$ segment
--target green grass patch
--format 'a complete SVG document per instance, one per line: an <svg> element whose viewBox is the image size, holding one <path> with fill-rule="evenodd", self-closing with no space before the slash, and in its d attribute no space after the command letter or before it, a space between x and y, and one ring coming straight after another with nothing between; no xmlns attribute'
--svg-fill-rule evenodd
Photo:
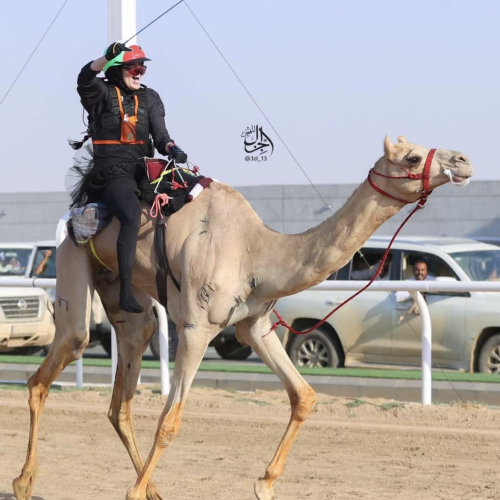
<svg viewBox="0 0 500 500"><path fill-rule="evenodd" d="M303 375L314 376L331 376L373 378L388 379L421 380L422 376L421 370L360 368L299 368L299 372ZM500 383L500 375L474 373L433 371L432 376L433 381L473 382ZM271 370L265 366L243 364L217 363L202 363L198 371L226 372L231 373L251 373L272 374ZM37 365L43 363L44 357L33 356L0 355L0 363L30 364ZM111 358L83 358L83 366L111 367ZM142 360L142 368L160 369L160 362L154 360ZM170 369L174 368L174 362L169 362ZM73 361L72 365L77 364Z"/></svg>
<svg viewBox="0 0 500 500"><path fill-rule="evenodd" d="M378 406L383 410L386 411L396 408L403 408L404 406L404 404L403 403L393 402L388 402Z"/></svg>
<svg viewBox="0 0 500 500"><path fill-rule="evenodd" d="M366 402L360 399L356 399L354 400L349 402L344 405L348 408L353 408L358 407L362 405L366 404Z"/></svg>
<svg viewBox="0 0 500 500"><path fill-rule="evenodd" d="M27 389L27 385L25 384L0 384L0 390L15 390L24 391Z"/></svg>

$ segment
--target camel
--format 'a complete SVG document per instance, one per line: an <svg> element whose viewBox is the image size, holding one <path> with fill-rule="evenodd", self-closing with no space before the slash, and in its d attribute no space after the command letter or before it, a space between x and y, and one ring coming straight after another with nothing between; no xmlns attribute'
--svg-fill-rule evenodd
<svg viewBox="0 0 500 500"><path fill-rule="evenodd" d="M295 368L274 331L270 331L270 311L279 298L297 293L319 283L348 262L354 254L379 227L408 203L416 202L421 196L424 165L431 150L408 142L403 136L394 144L387 136L384 142L384 154L376 163L370 177L359 186L341 209L319 225L301 234L285 235L270 229L264 224L241 194L227 185L214 182L195 199L170 218L167 228L167 252L172 272L181 286L180 293L168 278L168 312L176 323L179 342L170 392L156 430L152 448L144 464L137 447L131 417L131 406L140 370L141 358L155 329L155 320L152 310L152 298L158 299L155 278L156 269L152 242L154 222L144 204L133 279L135 296L146 310L140 314L126 313L118 308L119 285L116 275L97 261L86 247L77 247L67 238L59 248L57 256L56 336L49 353L37 371L29 380L30 429L27 456L21 475L12 482L16 500L29 500L37 475L37 441L40 419L51 384L69 363L80 358L89 340L90 309L94 290L98 292L117 335L119 360L108 417L130 456L138 476L134 485L127 493L126 500L162 500L151 477L159 458L178 433L187 395L209 342L227 325L236 325L238 340L252 349L282 381L290 398L291 416L283 437L263 476L255 482L254 492L258 500L275 500L274 487L300 428L315 408L316 394ZM455 151L437 149L430 163L429 188L434 189L447 183L465 184L474 172L467 156ZM116 243L119 223L115 220L93 239L99 259L111 270L117 270Z"/></svg>

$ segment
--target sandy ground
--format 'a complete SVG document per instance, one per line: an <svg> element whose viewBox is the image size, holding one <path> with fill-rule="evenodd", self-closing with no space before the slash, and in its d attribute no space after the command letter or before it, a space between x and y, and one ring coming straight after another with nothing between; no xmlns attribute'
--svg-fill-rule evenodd
<svg viewBox="0 0 500 500"><path fill-rule="evenodd" d="M279 500L318 499L367 499L430 500L447 499L499 499L500 492L500 409L470 404L422 406L377 400L355 401L320 395L317 411L305 424L290 454L285 471L275 486ZM285 392L259 392L250 394L196 388L191 391L180 432L173 444L164 454L154 476L164 500L236 500L253 498L253 482L262 475L283 434L290 412ZM39 447L40 471L33 498L49 500L124 499L127 490L135 480L134 470L126 452L106 417L110 394L108 390L53 391L48 398L41 427ZM28 437L29 416L26 390L0 390L0 500L11 500L11 480L19 474L23 465ZM138 392L134 409L134 421L140 449L144 457L148 453L164 399L150 390L142 388Z"/></svg>

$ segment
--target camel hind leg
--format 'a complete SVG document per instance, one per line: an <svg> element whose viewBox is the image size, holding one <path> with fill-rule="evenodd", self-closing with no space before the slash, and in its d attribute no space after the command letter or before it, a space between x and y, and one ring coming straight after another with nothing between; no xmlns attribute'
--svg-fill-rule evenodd
<svg viewBox="0 0 500 500"><path fill-rule="evenodd" d="M134 286L133 292L136 299L145 310L143 313L138 314L125 312L118 307L120 285L117 279L111 280L114 276L109 273L105 273L102 279L97 280L96 287L108 317L116 332L118 348L118 361L113 392L108 417L125 447L139 476L144 464L138 449L132 422L131 408L141 367L142 356L156 328L156 322L152 310L152 298ZM149 481L146 492L147 500L162 500L153 482Z"/></svg>
<svg viewBox="0 0 500 500"><path fill-rule="evenodd" d="M31 498L34 485L38 472L37 447L39 425L45 402L50 386L68 364L81 357L89 339L90 308L93 290L93 270L86 249L75 247L71 241L65 240L58 249L57 256L57 273L59 277L57 281L55 313L56 331L54 341L48 354L36 372L28 381L29 394L30 422L29 439L26 460L20 476L13 481L14 494L17 500L27 500Z"/></svg>
<svg viewBox="0 0 500 500"><path fill-rule="evenodd" d="M277 479L284 471L285 463L293 443L302 425L315 408L316 396L314 391L296 369L274 331L269 333L271 327L268 316L255 319L247 319L237 323L237 339L243 343L250 345L254 351L279 378L283 383L289 396L291 405L291 416L284 435L272 460L267 467L264 477L259 479L255 484L255 494L258 500L275 500L274 484Z"/></svg>

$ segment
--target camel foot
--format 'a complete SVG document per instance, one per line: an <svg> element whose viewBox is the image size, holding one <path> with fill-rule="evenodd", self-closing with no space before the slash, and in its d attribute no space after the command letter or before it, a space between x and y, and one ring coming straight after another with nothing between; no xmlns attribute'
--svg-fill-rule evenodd
<svg viewBox="0 0 500 500"><path fill-rule="evenodd" d="M256 496L258 500L277 500L274 494L274 488L269 481L261 478L255 483L254 487L254 491Z"/></svg>
<svg viewBox="0 0 500 500"><path fill-rule="evenodd" d="M150 482L147 487L146 492L146 494L147 500L162 500L162 498L158 491L156 486L154 483Z"/></svg>
<svg viewBox="0 0 500 500"><path fill-rule="evenodd" d="M134 487L130 489L127 493L126 498L126 500L148 500L147 495L145 491L142 491L134 486Z"/></svg>
<svg viewBox="0 0 500 500"><path fill-rule="evenodd" d="M18 478L14 479L12 484L15 497L18 500L30 500L32 496L32 493L35 481L38 475L38 471L34 471L29 473L24 473L24 471Z"/></svg>

